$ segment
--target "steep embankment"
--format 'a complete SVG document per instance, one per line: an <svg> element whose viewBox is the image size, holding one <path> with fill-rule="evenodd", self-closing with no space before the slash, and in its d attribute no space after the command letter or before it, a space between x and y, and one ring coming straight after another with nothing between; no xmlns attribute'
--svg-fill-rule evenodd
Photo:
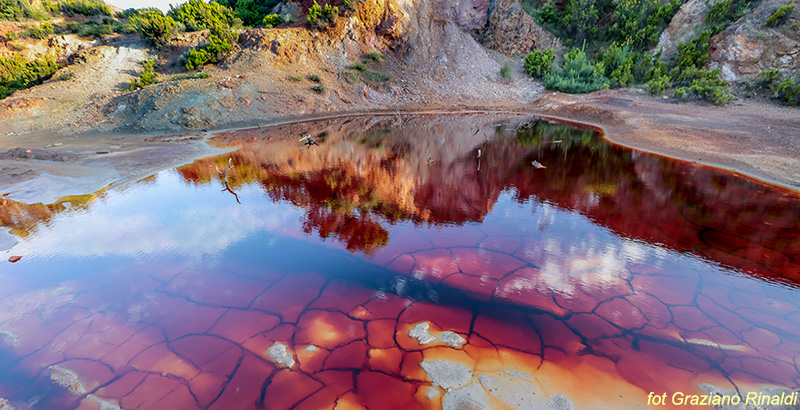
<svg viewBox="0 0 800 410"><path fill-rule="evenodd" d="M119 89L141 70L139 63L148 57L143 43L124 37L111 44L77 54L69 68L75 74L71 80L62 82L52 80L36 88L19 92L0 103L0 133L41 131L70 125L79 130L129 131L181 130L270 121L277 118L356 110L395 109L405 106L434 105L468 105L502 103L528 103L541 89L522 74L521 61L513 62L516 80L500 78L499 71L508 58L492 48L511 54L525 52L534 44L551 46L558 43L554 37L537 26L515 1L504 0L491 2L428 0L367 0L359 4L358 10L329 29L320 31L299 27L245 30L240 33L237 49L218 66L204 68L211 78L164 82L129 94ZM364 60L365 54L373 50L381 50L388 61L368 63L369 72L363 73L351 69L354 63ZM312 84L303 77L317 75L325 89L321 94L311 91ZM165 61L160 68L174 71L177 63Z"/></svg>

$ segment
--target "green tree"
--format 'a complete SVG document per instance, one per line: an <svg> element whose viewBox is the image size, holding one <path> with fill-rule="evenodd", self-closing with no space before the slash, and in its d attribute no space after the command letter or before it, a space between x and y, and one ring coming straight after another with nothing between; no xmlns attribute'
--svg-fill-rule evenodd
<svg viewBox="0 0 800 410"><path fill-rule="evenodd" d="M215 2L207 3L203 0L191 0L176 7L171 7L168 15L176 21L182 23L188 31L197 31L211 29L216 26L229 27L236 27L241 24L241 20L239 20L231 9Z"/></svg>
<svg viewBox="0 0 800 410"><path fill-rule="evenodd" d="M141 36L157 46L165 46L174 35L176 24L175 20L169 16L163 15L161 11L157 9L147 9L131 17L131 24L134 28Z"/></svg>

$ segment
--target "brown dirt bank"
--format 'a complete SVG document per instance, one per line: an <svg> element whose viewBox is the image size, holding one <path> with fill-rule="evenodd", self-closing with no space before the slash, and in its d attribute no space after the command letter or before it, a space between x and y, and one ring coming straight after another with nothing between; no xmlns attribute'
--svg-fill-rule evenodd
<svg viewBox="0 0 800 410"><path fill-rule="evenodd" d="M731 170L759 179L785 186L794 190L800 190L800 110L767 104L749 103L720 107L702 104L678 104L660 101L628 90L613 90L581 96L547 93L533 104L532 111L565 119L599 126L605 130L607 139L615 143L644 151Z"/></svg>

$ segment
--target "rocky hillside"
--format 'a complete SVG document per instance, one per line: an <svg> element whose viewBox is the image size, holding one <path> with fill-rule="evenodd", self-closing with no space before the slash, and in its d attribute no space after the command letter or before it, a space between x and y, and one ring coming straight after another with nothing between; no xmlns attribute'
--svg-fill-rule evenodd
<svg viewBox="0 0 800 410"><path fill-rule="evenodd" d="M309 2L282 2L275 10L291 13L297 22L286 27L240 29L232 51L216 65L205 65L198 73L187 73L184 67L186 51L203 43L207 32L180 34L168 47L154 48L135 34L102 35L92 40L75 35L55 35L22 43L25 58L51 55L65 67L41 85L17 92L0 102L0 134L53 130L146 131L192 129L266 123L281 118L350 111L397 110L408 108L528 104L542 94L542 86L524 73L522 56L533 49L554 49L559 56L566 50L561 39L536 23L517 0L361 0L353 13L345 13L324 29L313 29L304 21ZM756 7L711 39L709 68L719 67L727 81L747 80L770 68L790 73L798 72L798 10L790 12L779 26L766 26L765 22L785 0L762 0ZM690 0L682 4L659 37L657 48L664 48L664 56L675 55L679 43L688 41L701 31L709 7L704 0ZM140 74L146 59L155 59L160 82L130 92L122 89ZM23 40L11 40L13 32L38 23L1 22L0 29L7 34L0 38L0 56L13 53Z"/></svg>

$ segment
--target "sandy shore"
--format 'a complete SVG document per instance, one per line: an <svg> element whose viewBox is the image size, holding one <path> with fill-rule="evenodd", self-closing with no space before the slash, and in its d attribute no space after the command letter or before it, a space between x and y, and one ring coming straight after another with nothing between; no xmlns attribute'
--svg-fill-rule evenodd
<svg viewBox="0 0 800 410"><path fill-rule="evenodd" d="M530 105L500 105L476 107L437 107L407 106L390 112L520 112L548 116L592 125L603 129L609 141L640 150L732 170L751 177L777 184L800 191L800 109L753 103L723 107L690 103L678 104L661 101L630 91L614 90L579 96L547 92ZM66 131L62 132L0 136L0 168L0 193L5 198L27 203L51 203L64 196L91 193L113 184L122 184L143 178L162 170L188 163L195 159L221 152L205 142L212 134L206 131L175 134L77 134ZM370 113L349 113L344 112L301 118L281 117L219 127L214 132L345 115L370 115Z"/></svg>

